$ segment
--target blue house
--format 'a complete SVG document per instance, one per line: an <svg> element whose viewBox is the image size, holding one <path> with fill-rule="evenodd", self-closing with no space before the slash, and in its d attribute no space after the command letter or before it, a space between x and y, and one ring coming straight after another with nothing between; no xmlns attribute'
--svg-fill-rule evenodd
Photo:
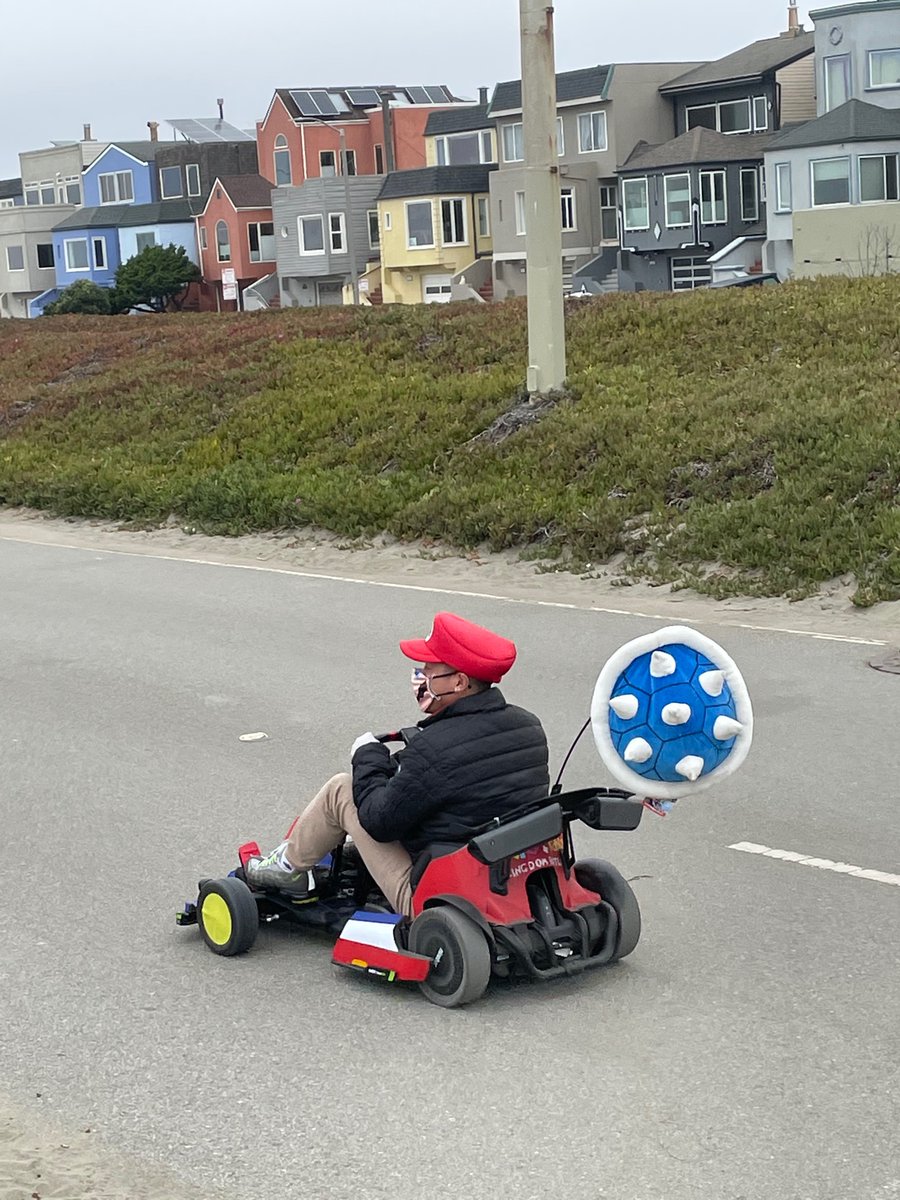
<svg viewBox="0 0 900 1200"><path fill-rule="evenodd" d="M81 209L57 224L53 232L53 249L57 288L63 288L80 279L88 279L104 287L112 287L119 266L149 246L174 244L183 247L192 262L198 263L196 229L189 200L140 204L104 205Z"/></svg>
<svg viewBox="0 0 900 1200"><path fill-rule="evenodd" d="M132 204L147 204L159 199L154 163L157 152L163 144L155 141L112 143L83 170L83 205L93 207Z"/></svg>

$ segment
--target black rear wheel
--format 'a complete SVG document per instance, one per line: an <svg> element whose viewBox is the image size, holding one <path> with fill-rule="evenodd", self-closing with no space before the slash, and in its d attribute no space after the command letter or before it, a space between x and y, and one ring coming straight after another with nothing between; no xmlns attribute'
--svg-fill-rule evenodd
<svg viewBox="0 0 900 1200"><path fill-rule="evenodd" d="M472 1003L483 995L489 982L491 970L491 951L484 933L468 916L448 906L427 909L414 920L410 929L409 948L413 953L424 955L433 961L428 978L419 985L424 995L434 1004L449 1008Z"/></svg>
<svg viewBox="0 0 900 1200"><path fill-rule="evenodd" d="M606 860L586 859L575 863L574 871L577 882L586 889L595 892L615 909L619 923L619 927L613 961L626 957L636 948L641 936L641 912L636 896L630 885L618 869Z"/></svg>

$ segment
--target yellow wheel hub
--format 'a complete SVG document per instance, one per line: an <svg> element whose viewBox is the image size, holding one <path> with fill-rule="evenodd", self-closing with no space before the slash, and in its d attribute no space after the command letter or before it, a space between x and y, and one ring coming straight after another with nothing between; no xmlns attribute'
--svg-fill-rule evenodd
<svg viewBox="0 0 900 1200"><path fill-rule="evenodd" d="M215 893L211 893L205 897L201 909L201 917L204 930L212 942L219 946L225 946L232 936L233 924L231 913L227 903L223 897Z"/></svg>

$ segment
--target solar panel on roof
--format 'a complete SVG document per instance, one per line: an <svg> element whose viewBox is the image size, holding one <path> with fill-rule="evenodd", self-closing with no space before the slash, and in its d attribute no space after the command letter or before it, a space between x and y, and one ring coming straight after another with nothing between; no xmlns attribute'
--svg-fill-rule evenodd
<svg viewBox="0 0 900 1200"><path fill-rule="evenodd" d="M433 103L441 104L449 102L450 98L446 89L442 86L428 87L424 89Z"/></svg>
<svg viewBox="0 0 900 1200"><path fill-rule="evenodd" d="M197 143L210 143L220 141L255 141L255 137L246 131L242 130L219 118L193 118L189 119L168 119L168 123L183 139Z"/></svg>
<svg viewBox="0 0 900 1200"><path fill-rule="evenodd" d="M318 107L319 114L325 116L332 116L337 115L339 110L327 92L323 90L311 90L309 94L312 100Z"/></svg>
<svg viewBox="0 0 900 1200"><path fill-rule="evenodd" d="M359 89L347 89L346 95L352 105L359 107L377 107L381 104L380 96L377 90L373 88L363 88Z"/></svg>
<svg viewBox="0 0 900 1200"><path fill-rule="evenodd" d="M319 109L308 91L297 90L289 92L301 115L308 117L316 117L320 115Z"/></svg>
<svg viewBox="0 0 900 1200"><path fill-rule="evenodd" d="M410 100L414 104L427 104L431 103L427 90L423 87L407 87L405 90Z"/></svg>

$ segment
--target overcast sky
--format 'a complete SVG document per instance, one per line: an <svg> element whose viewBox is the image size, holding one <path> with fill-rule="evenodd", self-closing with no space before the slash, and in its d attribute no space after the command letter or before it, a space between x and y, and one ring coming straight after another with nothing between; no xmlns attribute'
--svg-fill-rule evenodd
<svg viewBox="0 0 900 1200"><path fill-rule="evenodd" d="M331 0L277 0L273 2L162 0L143 6L109 0L90 0L13 3L6 0L2 20L4 50L0 81L0 179L19 175L18 151L39 148L54 140L79 139L87 121L99 141L147 138L147 120L215 115L217 97L224 97L226 119L248 129L263 116L275 88L338 85L445 83L459 96L476 99L478 86L519 77L518 0ZM556 0L556 42L559 71L618 61L682 61L714 59L786 28L788 0ZM805 7L800 18L811 28ZM161 138L172 132L161 124Z"/></svg>

